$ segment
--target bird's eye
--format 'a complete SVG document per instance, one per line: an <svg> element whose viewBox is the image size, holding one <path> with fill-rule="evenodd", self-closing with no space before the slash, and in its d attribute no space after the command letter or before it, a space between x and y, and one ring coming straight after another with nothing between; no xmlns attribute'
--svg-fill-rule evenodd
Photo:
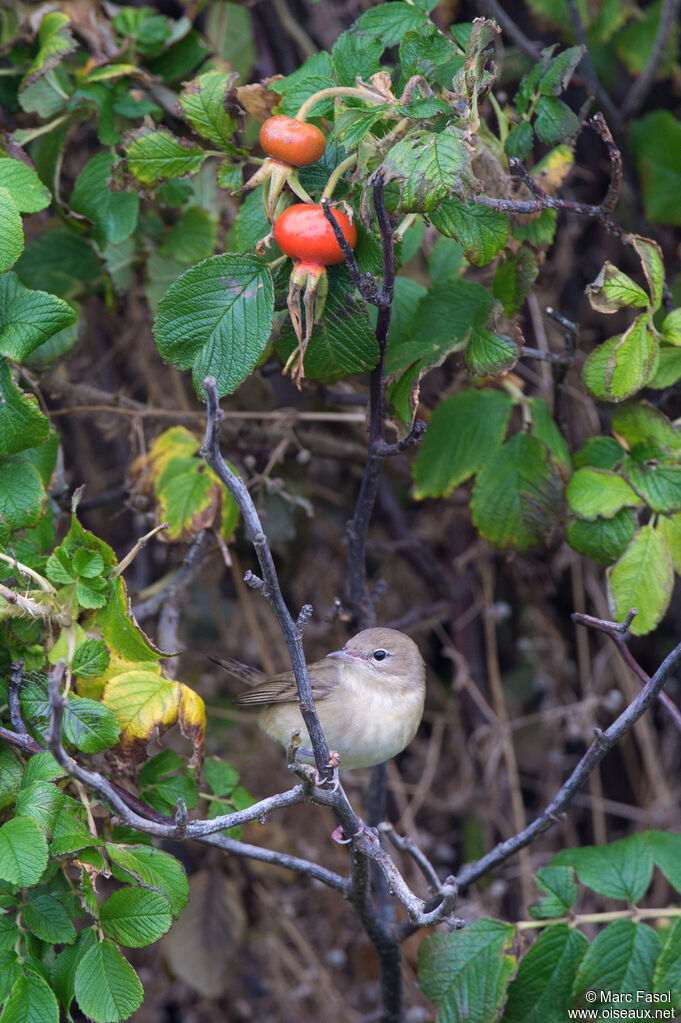
<svg viewBox="0 0 681 1023"><path fill-rule="evenodd" d="M383 661L388 655L386 650L382 649L377 649L379 650L374 651L373 656L374 660L379 661Z"/></svg>

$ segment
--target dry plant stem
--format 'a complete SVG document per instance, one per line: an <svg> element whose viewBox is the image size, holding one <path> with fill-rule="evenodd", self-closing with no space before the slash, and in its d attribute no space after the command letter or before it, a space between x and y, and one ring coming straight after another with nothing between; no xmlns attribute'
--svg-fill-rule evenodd
<svg viewBox="0 0 681 1023"><path fill-rule="evenodd" d="M475 196L475 204L502 211L529 214L551 208L598 218L608 230L617 234L624 234L624 230L612 221L611 215L616 204L622 179L622 160L620 151L615 142L602 114L597 113L589 123L606 145L611 166L611 177L605 197L600 204L594 205L568 200L556 198L546 193L532 177L520 161L512 158L508 161L511 170L518 174L537 198L530 200L497 199L486 196Z"/></svg>
<svg viewBox="0 0 681 1023"><path fill-rule="evenodd" d="M298 689L301 713L309 734L319 775L331 779L332 773L328 766L329 750L314 705L302 642L302 635L292 618L282 596L272 555L256 509L246 485L226 464L220 450L220 424L223 414L219 407L215 378L207 377L204 381L207 403L206 435L200 452L227 488L239 507L250 540L256 552L263 577L257 586L267 598L278 620L290 654Z"/></svg>
<svg viewBox="0 0 681 1023"><path fill-rule="evenodd" d="M637 696L605 731L595 730L596 738L554 798L545 809L530 825L518 834L498 845L478 861L463 868L455 879L460 889L466 887L498 866L527 845L539 834L557 822L570 804L576 792L580 789L594 769L617 743L655 702L669 675L681 660L681 642L672 651L665 659L650 680L643 687Z"/></svg>
<svg viewBox="0 0 681 1023"><path fill-rule="evenodd" d="M668 39L679 13L680 0L663 0L658 31L646 67L640 76L635 80L623 102L621 109L622 117L626 119L630 117L639 109L652 85L661 62Z"/></svg>
<svg viewBox="0 0 681 1023"><path fill-rule="evenodd" d="M612 639L619 653L626 664L643 685L650 683L650 677L632 655L626 642L626 635L633 616L631 612L625 623L616 623L594 617L581 613L576 613L571 616L576 624L591 628L604 633ZM681 711L665 691L661 691L658 696L659 700L671 716L677 728L681 731Z"/></svg>
<svg viewBox="0 0 681 1023"><path fill-rule="evenodd" d="M486 666L497 725L500 732L511 800L511 807L514 830L521 831L526 827L526 817L521 788L520 777L504 694L499 664L495 617L493 613L494 591L494 571L490 555L481 560L480 568L484 605L483 622L486 656ZM520 856L521 882L523 904L529 905L533 895L533 884L530 858L527 850L522 850Z"/></svg>

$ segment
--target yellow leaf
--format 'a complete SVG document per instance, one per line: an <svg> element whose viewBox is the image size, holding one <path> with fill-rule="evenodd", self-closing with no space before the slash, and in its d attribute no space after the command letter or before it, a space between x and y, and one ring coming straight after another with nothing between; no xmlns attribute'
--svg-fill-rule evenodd
<svg viewBox="0 0 681 1023"><path fill-rule="evenodd" d="M567 145L561 144L550 151L532 170L532 176L548 194L555 194L572 168L574 161L574 154Z"/></svg>
<svg viewBox="0 0 681 1023"><path fill-rule="evenodd" d="M198 452L201 442L199 438L184 427L178 426L164 431L156 440L145 457L140 456L133 462L130 472L135 484L139 481L140 489L150 491L158 480L170 460L178 456L189 457L194 455Z"/></svg>
<svg viewBox="0 0 681 1023"><path fill-rule="evenodd" d="M188 765L193 768L200 768L204 758L205 752L206 711L203 699L192 689L181 682L180 687L180 698L179 723L182 734L191 742L194 748L194 753Z"/></svg>
<svg viewBox="0 0 681 1023"><path fill-rule="evenodd" d="M127 759L136 763L145 758L149 741L161 734L177 721L181 702L181 688L178 682L166 679L152 670L138 669L125 672L109 680L105 685L102 701L114 714L121 729L120 745Z"/></svg>

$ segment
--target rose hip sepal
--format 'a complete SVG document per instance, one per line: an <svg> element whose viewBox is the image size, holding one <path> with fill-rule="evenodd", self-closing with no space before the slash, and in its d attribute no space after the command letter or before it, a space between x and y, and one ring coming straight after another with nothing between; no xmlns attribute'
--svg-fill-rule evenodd
<svg viewBox="0 0 681 1023"><path fill-rule="evenodd" d="M298 345L286 362L284 372L290 371L298 387L304 376L303 360L314 324L321 318L328 290L327 266L342 263L345 258L330 224L326 219L321 205L304 203L292 205L277 218L274 228L274 237L280 249L294 260L290 281L287 303ZM336 208L333 213L347 242L353 249L357 242L357 230L349 215ZM304 332L300 296L305 315Z"/></svg>
<svg viewBox="0 0 681 1023"><path fill-rule="evenodd" d="M264 183L263 204L265 214L271 223L276 219L278 202L286 185L304 202L311 203L311 198L299 182L298 168L316 162L325 150L326 140L320 129L315 126L284 115L275 115L264 122L260 131L260 143L268 158L243 187L245 191Z"/></svg>

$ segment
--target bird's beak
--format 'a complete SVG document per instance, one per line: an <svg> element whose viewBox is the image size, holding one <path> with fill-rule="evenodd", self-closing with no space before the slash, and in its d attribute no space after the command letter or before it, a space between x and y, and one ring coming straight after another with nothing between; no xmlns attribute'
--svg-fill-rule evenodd
<svg viewBox="0 0 681 1023"><path fill-rule="evenodd" d="M362 659L344 649L340 650L334 651L326 655L329 658L348 663L356 663Z"/></svg>

